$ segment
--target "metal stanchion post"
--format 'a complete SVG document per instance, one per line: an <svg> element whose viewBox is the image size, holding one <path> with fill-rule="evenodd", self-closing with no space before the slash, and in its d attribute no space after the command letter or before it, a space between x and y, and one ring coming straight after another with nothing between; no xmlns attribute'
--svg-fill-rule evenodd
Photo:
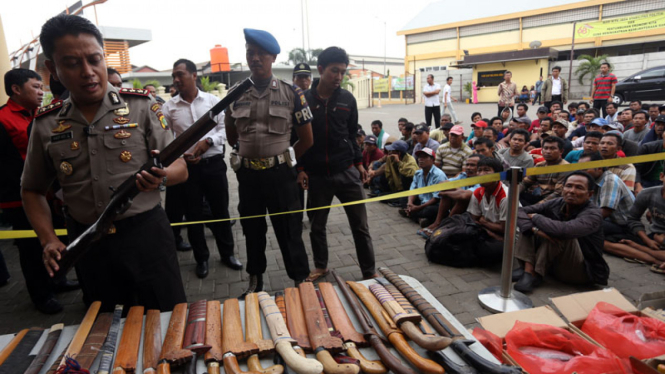
<svg viewBox="0 0 665 374"><path fill-rule="evenodd" d="M509 207L505 229L503 258L501 280L501 285L486 288L479 292L478 297L480 304L486 309L494 313L499 313L519 310L528 309L533 307L533 303L526 295L512 289L512 274L514 249L516 244L517 222L517 217L519 205L519 184L522 178L522 169L513 167L507 171L510 183L508 196L509 202Z"/></svg>

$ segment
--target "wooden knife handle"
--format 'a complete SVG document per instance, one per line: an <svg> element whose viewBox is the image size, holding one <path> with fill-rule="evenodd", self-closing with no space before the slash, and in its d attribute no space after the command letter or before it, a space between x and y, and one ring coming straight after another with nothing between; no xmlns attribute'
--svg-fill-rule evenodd
<svg viewBox="0 0 665 374"><path fill-rule="evenodd" d="M243 372L240 368L237 359L235 355L231 354L225 354L223 358L223 363L224 369L226 374L262 374L262 373L254 371Z"/></svg>
<svg viewBox="0 0 665 374"><path fill-rule="evenodd" d="M386 367L379 360L373 361L374 360L369 360L363 356L361 352L356 348L355 344L351 343L347 343L343 346L345 346L347 355L351 357L360 361L360 367L363 373L368 374L383 374L387 372Z"/></svg>
<svg viewBox="0 0 665 374"><path fill-rule="evenodd" d="M394 333L401 333L392 323L390 317L386 318L385 311L379 302L365 286L352 281L348 281L346 282L349 286L362 302L368 310L386 337L388 337Z"/></svg>
<svg viewBox="0 0 665 374"><path fill-rule="evenodd" d="M419 346L429 351L437 351L442 350L449 346L452 342L451 338L433 335L426 335L413 323L409 321L404 321L400 327L403 332L415 343Z"/></svg>
<svg viewBox="0 0 665 374"><path fill-rule="evenodd" d="M322 363L323 367L324 374L358 374L360 371L360 367L356 365L350 364L338 364L327 350L323 349L317 349L316 354L317 360Z"/></svg>
<svg viewBox="0 0 665 374"><path fill-rule="evenodd" d="M384 286L388 292L392 295L401 307L408 313L419 313L417 310L406 298L393 284L384 284ZM424 320L420 322L419 326L421 330L425 334L433 335L437 333L436 332Z"/></svg>
<svg viewBox="0 0 665 374"><path fill-rule="evenodd" d="M369 289L379 301L388 313L394 322L399 326L405 321L409 321L415 323L419 323L422 318L420 314L414 313L407 314L404 310L388 291L380 284L371 284Z"/></svg>
<svg viewBox="0 0 665 374"><path fill-rule="evenodd" d="M422 357L407 343L402 334L390 334L388 338L396 350L400 352L401 356L408 360L411 363L421 372L427 374L444 374L444 369L434 361Z"/></svg>
<svg viewBox="0 0 665 374"><path fill-rule="evenodd" d="M299 374L320 374L323 370L323 366L319 361L312 359L308 359L305 355L303 350L298 347L293 347L289 342L283 341L285 342L278 342L276 346L276 350L280 355L288 367L292 369Z"/></svg>
<svg viewBox="0 0 665 374"><path fill-rule="evenodd" d="M171 374L170 369L170 364L167 362L163 362L157 365L157 374Z"/></svg>
<svg viewBox="0 0 665 374"><path fill-rule="evenodd" d="M219 363L215 361L210 361L212 362L207 363L207 373L210 374L221 374L220 364Z"/></svg>
<svg viewBox="0 0 665 374"><path fill-rule="evenodd" d="M278 364L265 368L263 368L260 362L259 354L255 354L248 357L247 362L248 370L258 372L265 374L282 374L284 371L284 367Z"/></svg>

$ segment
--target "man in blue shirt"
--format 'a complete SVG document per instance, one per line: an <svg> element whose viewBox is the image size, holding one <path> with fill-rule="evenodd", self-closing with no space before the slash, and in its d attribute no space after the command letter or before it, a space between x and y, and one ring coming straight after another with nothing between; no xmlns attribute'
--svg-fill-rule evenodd
<svg viewBox="0 0 665 374"><path fill-rule="evenodd" d="M422 194L409 196L407 206L399 211L400 215L410 218L420 223L421 227L427 227L433 222L437 215L439 202L438 191ZM417 158L420 169L415 174L410 188L411 190L436 184L449 180L440 168L434 167L435 152L428 148L424 148L416 153Z"/></svg>

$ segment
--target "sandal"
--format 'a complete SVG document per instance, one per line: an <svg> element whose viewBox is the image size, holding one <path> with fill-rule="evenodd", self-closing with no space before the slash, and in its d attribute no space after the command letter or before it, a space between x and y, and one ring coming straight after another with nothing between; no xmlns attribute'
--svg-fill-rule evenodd
<svg viewBox="0 0 665 374"><path fill-rule="evenodd" d="M429 239L432 234L432 230L431 230L427 228L424 228L417 231L417 235L418 235L426 239Z"/></svg>
<svg viewBox="0 0 665 374"><path fill-rule="evenodd" d="M623 258L626 262L633 263L647 265L647 263L643 261L637 259L631 258L627 258L625 257Z"/></svg>
<svg viewBox="0 0 665 374"><path fill-rule="evenodd" d="M655 273L661 274L665 274L665 269L661 269L658 265L654 264L650 267L650 271L651 271Z"/></svg>
<svg viewBox="0 0 665 374"><path fill-rule="evenodd" d="M305 280L305 282L314 282L318 280L318 279L326 276L329 272L328 268L327 270L326 268L323 272L319 272L317 271L311 272Z"/></svg>

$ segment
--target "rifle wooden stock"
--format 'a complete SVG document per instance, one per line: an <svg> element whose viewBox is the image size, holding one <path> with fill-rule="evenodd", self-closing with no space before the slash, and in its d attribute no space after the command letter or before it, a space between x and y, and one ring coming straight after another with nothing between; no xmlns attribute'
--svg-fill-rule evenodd
<svg viewBox="0 0 665 374"><path fill-rule="evenodd" d="M208 374L220 374L220 364L223 358L223 354L221 348L222 333L221 328L221 306L219 301L209 301L207 305L206 330L205 344L210 346L211 348L207 353L206 351L204 358L208 368Z"/></svg>
<svg viewBox="0 0 665 374"><path fill-rule="evenodd" d="M356 339L366 345L370 344L365 340L363 336L356 331L339 298L331 283L323 282L318 284L320 293L326 306L335 329L339 332L344 342L343 347L349 357L353 358L359 361L360 369L367 374L382 374L388 371L380 361L367 360L357 348L357 343L348 336Z"/></svg>
<svg viewBox="0 0 665 374"><path fill-rule="evenodd" d="M442 367L431 360L421 357L406 341L402 333L391 322L390 318L385 311L379 302L366 287L355 282L347 281L347 283L370 312L375 320L389 340L402 356L410 362L421 372L429 374L443 374L444 371Z"/></svg>
<svg viewBox="0 0 665 374"><path fill-rule="evenodd" d="M78 329L68 347L62 360L60 361L59 366L63 366L67 357L71 357L76 359L92 327L101 306L101 302L95 300L91 305L85 315Z"/></svg>
<svg viewBox="0 0 665 374"><path fill-rule="evenodd" d="M170 365L181 365L191 360L193 356L192 350L181 349L184 335L187 311L187 303L180 303L175 306L172 313L160 355L157 370L158 374L170 374Z"/></svg>
<svg viewBox="0 0 665 374"><path fill-rule="evenodd" d="M0 353L0 367L2 365L24 337L28 333L29 329L20 330L15 337L6 345Z"/></svg>
<svg viewBox="0 0 665 374"><path fill-rule="evenodd" d="M407 313L419 313L417 310L396 287L384 278L376 278L376 280L380 282L406 312ZM425 334L430 335L434 335L437 333L424 320L419 323L420 330Z"/></svg>
<svg viewBox="0 0 665 374"><path fill-rule="evenodd" d="M424 335L416 325L421 319L420 314L416 313L407 314L387 290L380 284L372 284L369 288L372 293L378 300L394 321L407 336L419 346L430 351L436 351L444 349L452 342L452 339L445 337L428 335Z"/></svg>
<svg viewBox="0 0 665 374"><path fill-rule="evenodd" d="M121 185L116 187L110 202L93 225L83 232L80 236L73 240L61 254L61 258L58 262L58 270L54 272L56 278L63 277L76 261L82 257L92 244L108 234L108 230L116 217L126 211L131 204L132 199L140 193L136 184L136 174L144 170L150 172L151 167L167 167L176 160L218 124L213 118L236 100L254 83L248 78L234 88L220 101L162 150L156 158L150 160L139 169L136 173L132 173Z"/></svg>
<svg viewBox="0 0 665 374"><path fill-rule="evenodd" d="M82 369L89 369L98 355L109 331L113 318L113 313L101 313L95 322L80 352L77 357L77 361Z"/></svg>
<svg viewBox="0 0 665 374"><path fill-rule="evenodd" d="M357 298L350 289L343 279L333 269L332 274L338 284L341 291L348 303L351 307L359 322L366 338L377 353L385 365L393 372L397 374L416 374L413 370L405 365L389 351L375 329L373 324L365 312Z"/></svg>
<svg viewBox="0 0 665 374"><path fill-rule="evenodd" d="M265 291L258 293L258 300L264 315L277 351L287 365L299 374L319 374L323 369L323 365L315 360L306 358L301 348L298 354L292 345L297 342L291 337L287 328L280 310L270 296Z"/></svg>
<svg viewBox="0 0 665 374"><path fill-rule="evenodd" d="M418 310L427 320L434 329L441 335L452 337L453 341L450 346L463 360L471 365L480 372L492 374L512 374L521 373L521 369L514 367L495 364L482 357L473 351L467 346L471 341L460 340L464 338L454 326L453 326L423 297L396 274L387 268L382 267L377 270L396 287Z"/></svg>
<svg viewBox="0 0 665 374"><path fill-rule="evenodd" d="M307 331L302 304L300 297L300 293L298 288L286 288L284 291L285 296L286 314L286 323L291 335L297 342L299 347L300 347L307 352L312 352L312 346Z"/></svg>
<svg viewBox="0 0 665 374"><path fill-rule="evenodd" d="M245 358L252 354L258 353L258 347L254 344L245 342L243 338L242 325L238 299L227 299L224 303L223 311L222 338L223 365L226 373L238 374L243 373L240 369L238 363L238 358ZM250 371L246 373L261 374L261 372Z"/></svg>
<svg viewBox="0 0 665 374"><path fill-rule="evenodd" d="M61 335L64 324L56 324L51 327L46 339L40 350L33 361L24 374L38 374L41 370L43 366L50 356Z"/></svg>
<svg viewBox="0 0 665 374"><path fill-rule="evenodd" d="M162 336L161 331L161 324L160 311L158 310L152 309L147 311L146 316L143 347L142 365L144 374L148 374L155 373L157 367L162 344L161 340Z"/></svg>
<svg viewBox="0 0 665 374"><path fill-rule="evenodd" d="M113 373L118 374L132 373L136 371L136 365L138 357L143 321L144 307L140 306L132 306L129 311L126 318L117 354L115 359Z"/></svg>
<svg viewBox="0 0 665 374"><path fill-rule="evenodd" d="M250 293L245 298L245 342L257 344L260 353L251 355L247 360L247 365L250 371L257 371L266 374L280 374L284 372L284 367L281 365L274 365L264 369L261 364L259 356L267 353L271 353L275 351L275 346L272 340L263 339L259 302L257 293Z"/></svg>

